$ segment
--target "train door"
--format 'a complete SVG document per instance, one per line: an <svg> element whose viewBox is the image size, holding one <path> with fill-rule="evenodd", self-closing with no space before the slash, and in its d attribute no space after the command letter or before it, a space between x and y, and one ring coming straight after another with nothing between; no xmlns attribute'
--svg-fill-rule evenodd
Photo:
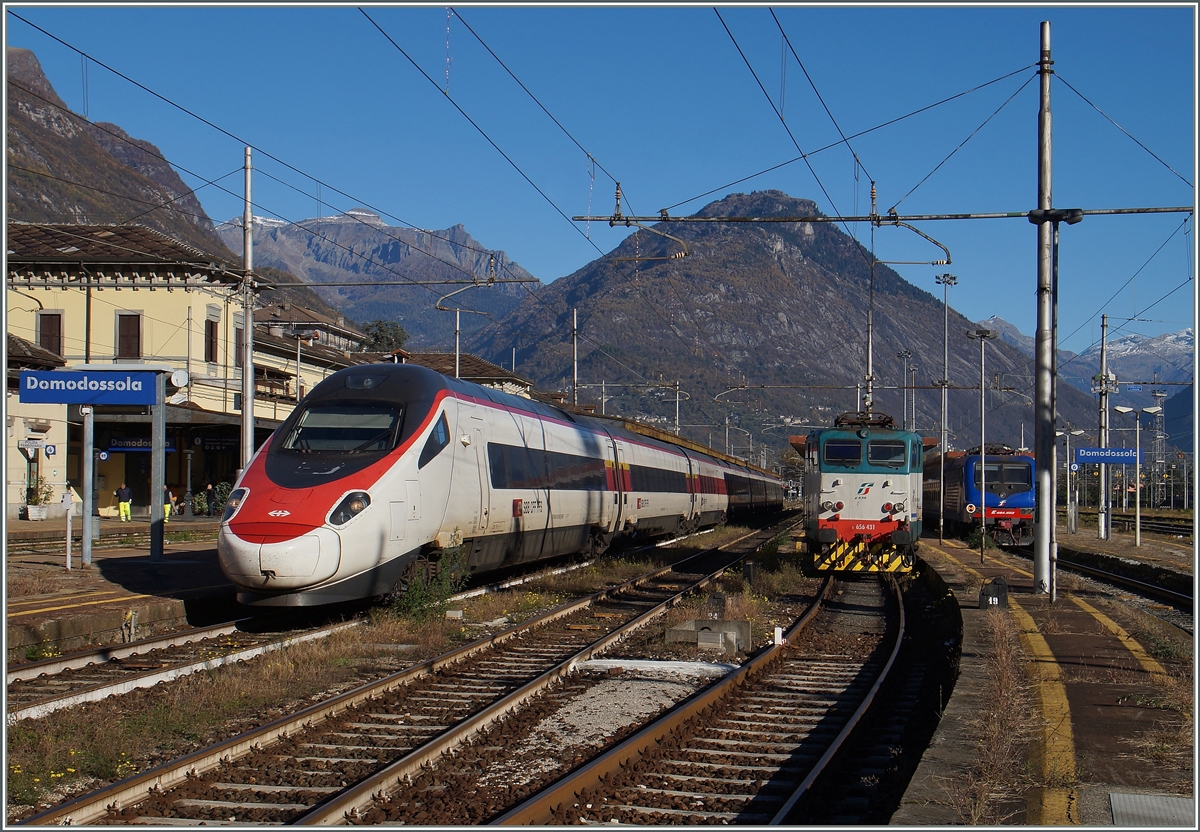
<svg viewBox="0 0 1200 832"><path fill-rule="evenodd" d="M480 514L480 521L479 526L481 533L485 533L489 530L491 523L491 492L488 468L488 460L482 420L477 421L473 418L472 429L473 445L475 452L480 494L479 510Z"/></svg>

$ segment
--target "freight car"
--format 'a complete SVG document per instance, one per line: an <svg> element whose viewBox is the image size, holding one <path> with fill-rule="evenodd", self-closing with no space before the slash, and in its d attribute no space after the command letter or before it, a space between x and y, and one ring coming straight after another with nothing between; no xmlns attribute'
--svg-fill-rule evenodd
<svg viewBox="0 0 1200 832"><path fill-rule="evenodd" d="M954 536L965 536L979 528L985 503L982 488L986 488L986 515L987 533L999 546L1023 546L1033 543L1035 506L1035 466L1033 457L1004 445L988 443L985 457L981 457L979 447L960 452L947 452L945 462L945 492L940 494L941 456L933 453L926 461L924 481L926 522L936 528L939 502L944 516L946 532Z"/></svg>
<svg viewBox="0 0 1200 832"><path fill-rule="evenodd" d="M239 602L260 606L309 606L382 596L402 590L414 577L430 575L447 549L463 552L469 572L480 573L578 552L600 554L617 538L650 537L716 525L733 516L782 509L782 483L771 474L684 442L674 443L632 423L580 414L406 364L373 364L343 369L316 385L250 461L231 492L217 541L221 570L238 588Z"/></svg>
<svg viewBox="0 0 1200 832"><path fill-rule="evenodd" d="M817 570L841 572L903 572L912 570L922 530L922 441L918 433L897 429L891 416L869 412L851 412L836 417L834 427L818 430L805 437L804 502L805 530L803 545Z"/></svg>

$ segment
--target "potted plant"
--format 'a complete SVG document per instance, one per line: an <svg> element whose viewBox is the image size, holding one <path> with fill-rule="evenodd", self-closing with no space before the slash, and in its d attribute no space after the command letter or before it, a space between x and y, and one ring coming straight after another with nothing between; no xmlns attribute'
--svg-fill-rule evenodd
<svg viewBox="0 0 1200 832"><path fill-rule="evenodd" d="M45 520L48 515L48 508L54 497L54 490L44 477L39 476L34 487L29 489L27 493L27 516L29 520Z"/></svg>

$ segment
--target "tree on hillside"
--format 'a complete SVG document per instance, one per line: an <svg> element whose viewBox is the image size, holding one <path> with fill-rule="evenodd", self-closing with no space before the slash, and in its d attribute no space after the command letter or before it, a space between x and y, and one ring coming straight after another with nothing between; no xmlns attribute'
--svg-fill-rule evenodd
<svg viewBox="0 0 1200 832"><path fill-rule="evenodd" d="M367 336L363 347L366 352L390 352L402 348L409 336L402 326L395 322L382 319L378 319L362 325L362 330Z"/></svg>

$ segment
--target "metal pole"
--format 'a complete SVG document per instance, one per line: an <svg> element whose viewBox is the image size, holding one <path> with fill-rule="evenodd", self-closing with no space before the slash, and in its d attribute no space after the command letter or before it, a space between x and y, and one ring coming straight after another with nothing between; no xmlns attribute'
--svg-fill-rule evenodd
<svg viewBox="0 0 1200 832"><path fill-rule="evenodd" d="M455 339L455 378L460 378L460 309L456 308Z"/></svg>
<svg viewBox="0 0 1200 832"><path fill-rule="evenodd" d="M910 430L917 431L916 404L916 395L915 378L918 368L915 364L910 367L911 379L911 398L912 416Z"/></svg>
<svg viewBox="0 0 1200 832"><path fill-rule="evenodd" d="M301 399L301 374L300 370L301 356L301 339L298 333L296 339L297 343L296 358L296 402L299 403Z"/></svg>
<svg viewBox="0 0 1200 832"><path fill-rule="evenodd" d="M902 391L902 429L907 429L908 407L907 389L908 375L908 359L912 353L907 350L897 352L897 357L902 359L904 363L904 367L902 371L901 385Z"/></svg>
<svg viewBox="0 0 1200 832"><path fill-rule="evenodd" d="M986 337L981 329L978 331L981 348L980 363L981 424L980 489L981 532L980 541L980 564L984 563L984 552L986 537L986 474L985 403L985 351Z"/></svg>
<svg viewBox="0 0 1200 832"><path fill-rule="evenodd" d="M243 470L247 468L255 449L254 436L254 405L255 395L253 349L254 306L252 284L253 262L253 220L251 196L251 180L252 168L250 147L246 147L244 178L245 200L243 226L243 308L242 405L241 434L241 466ZM159 498L156 493L152 498L152 502Z"/></svg>
<svg viewBox="0 0 1200 832"><path fill-rule="evenodd" d="M573 389L572 396L574 405L578 406L578 360L577 337L578 330L577 327L577 309L573 309Z"/></svg>
<svg viewBox="0 0 1200 832"><path fill-rule="evenodd" d="M606 381L602 380L601 387L602 391L601 396L601 411L602 415L606 415L606 401L605 382Z"/></svg>
<svg viewBox="0 0 1200 832"><path fill-rule="evenodd" d="M150 504L150 558L153 563L162 560L164 547L164 522L163 503L165 491L165 448L166 440L165 399L167 373L159 371L155 373L155 403L152 407L152 446Z"/></svg>
<svg viewBox="0 0 1200 832"><path fill-rule="evenodd" d="M1141 411L1135 411L1135 453L1136 457L1135 470L1135 547L1140 547L1141 543L1140 508L1141 481L1140 476L1141 461L1140 450L1140 423Z"/></svg>
<svg viewBox="0 0 1200 832"><path fill-rule="evenodd" d="M1034 563L1034 592L1048 593L1049 587L1051 533L1055 524L1053 483L1054 443L1052 321L1052 228L1048 218L1043 218L1038 224L1037 267L1037 312L1035 394L1035 465L1037 474ZM1038 119L1038 210L1050 210L1052 203L1052 119L1050 101L1050 85L1052 70L1049 20L1041 23L1039 71L1041 86Z"/></svg>
<svg viewBox="0 0 1200 832"><path fill-rule="evenodd" d="M81 549L81 567L91 566L92 556L92 532L96 521L92 516L94 509L94 408L88 404L80 408L83 419L83 456L82 461L83 497L82 544Z"/></svg>
<svg viewBox="0 0 1200 832"><path fill-rule="evenodd" d="M1099 410L1099 448L1106 448L1108 440L1108 374L1106 348L1107 314L1102 314L1102 322ZM1108 465L1099 465L1098 535L1098 539L1107 540L1110 536L1110 525L1111 521L1109 509L1110 491L1108 484Z"/></svg>
<svg viewBox="0 0 1200 832"><path fill-rule="evenodd" d="M948 378L948 287L957 283L957 277L951 274L943 274L934 279L943 285L944 293L944 329L943 374L940 384L942 388L941 397L940 450L939 503L938 509L939 525L939 543L944 543L945 520L944 516L945 484L945 460L948 439L947 434Z"/></svg>
<svg viewBox="0 0 1200 832"><path fill-rule="evenodd" d="M676 391L675 412L675 434L680 435L680 389L679 384L681 383L677 380L675 387Z"/></svg>

